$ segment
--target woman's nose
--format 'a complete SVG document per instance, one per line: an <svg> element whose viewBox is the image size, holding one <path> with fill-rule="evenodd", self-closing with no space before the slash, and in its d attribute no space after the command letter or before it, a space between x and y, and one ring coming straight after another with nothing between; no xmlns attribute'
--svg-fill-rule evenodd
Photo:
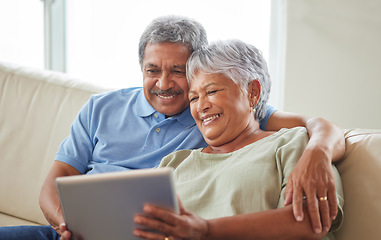
<svg viewBox="0 0 381 240"><path fill-rule="evenodd" d="M210 103L207 99L208 98L203 97L199 97L197 107L197 112L201 113L206 111L207 110L211 108L211 104Z"/></svg>

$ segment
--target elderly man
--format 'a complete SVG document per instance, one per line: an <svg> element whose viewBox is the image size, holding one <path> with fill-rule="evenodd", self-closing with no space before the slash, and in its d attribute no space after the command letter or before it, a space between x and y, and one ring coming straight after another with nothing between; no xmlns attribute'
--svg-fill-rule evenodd
<svg viewBox="0 0 381 240"><path fill-rule="evenodd" d="M201 148L207 146L189 111L188 88L186 77L186 62L193 51L207 44L206 32L198 22L184 17L168 16L155 19L149 24L140 38L139 49L139 59L143 76L143 88L122 89L92 96L82 109L72 126L71 133L62 143L57 153L56 158L43 186L40 197L40 207L51 226L33 226L0 228L0 239L58 239L63 232L62 238L70 237L70 232L66 231L62 212L55 184L55 178L64 176L156 167L164 156L176 150ZM334 218L337 212L334 180L330 162L341 157L344 151L344 141L342 131L333 124L323 119L309 119L299 115L280 112L268 105L266 117L261 123L261 128L265 130L276 130L298 126L305 126L309 132L310 140L298 164L290 177L290 184L287 188L286 204L293 202L295 218L300 221L303 217L302 204L303 196L307 196L308 205L313 228L318 233L327 222L325 218ZM316 196L328 196L329 208L320 209Z"/></svg>

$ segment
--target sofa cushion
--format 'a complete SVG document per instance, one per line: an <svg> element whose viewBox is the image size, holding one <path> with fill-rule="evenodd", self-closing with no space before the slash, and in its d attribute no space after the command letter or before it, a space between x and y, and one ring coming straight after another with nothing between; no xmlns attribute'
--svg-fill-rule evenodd
<svg viewBox="0 0 381 240"><path fill-rule="evenodd" d="M69 133L71 124L82 106L86 102L90 95L101 90L57 72L44 71L20 67L8 64L0 63L0 150L0 213L21 218L36 223L47 224L39 207L38 200L41 187L45 177L53 161L59 145Z"/></svg>
<svg viewBox="0 0 381 240"><path fill-rule="evenodd" d="M40 225L40 223L33 222L16 217L5 214L0 213L0 226L11 226L28 225Z"/></svg>

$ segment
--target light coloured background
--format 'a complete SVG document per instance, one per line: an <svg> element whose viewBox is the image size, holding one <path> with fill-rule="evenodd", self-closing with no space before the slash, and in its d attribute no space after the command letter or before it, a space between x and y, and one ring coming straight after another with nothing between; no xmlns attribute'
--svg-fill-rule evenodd
<svg viewBox="0 0 381 240"><path fill-rule="evenodd" d="M381 129L381 112L379 106L381 102L381 0L287 0L285 45L283 94L281 110L300 113L310 116L319 116L324 117L338 124L344 128L365 128Z"/></svg>

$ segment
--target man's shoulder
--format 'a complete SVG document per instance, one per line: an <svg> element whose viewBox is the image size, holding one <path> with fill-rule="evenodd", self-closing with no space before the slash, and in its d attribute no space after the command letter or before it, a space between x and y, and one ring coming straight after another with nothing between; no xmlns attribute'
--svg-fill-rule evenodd
<svg viewBox="0 0 381 240"><path fill-rule="evenodd" d="M122 96L127 96L131 95L138 94L142 91L142 87L131 87L133 88L128 88L113 90L105 92L94 94L92 97L95 99L99 99L107 97Z"/></svg>
<svg viewBox="0 0 381 240"><path fill-rule="evenodd" d="M145 94L139 94L142 92L142 88L129 88L125 89L120 89L96 94L92 95L86 104L83 109L87 109L93 113L97 112L99 113L106 112L112 109L116 112L119 109L132 108L138 101L142 97L138 97Z"/></svg>
<svg viewBox="0 0 381 240"><path fill-rule="evenodd" d="M114 90L109 91L95 94L91 96L90 101L91 101L96 104L97 103L109 102L114 100L118 101L122 100L120 99L128 100L132 98L137 98L142 91L142 87L136 87L132 88L129 88Z"/></svg>

